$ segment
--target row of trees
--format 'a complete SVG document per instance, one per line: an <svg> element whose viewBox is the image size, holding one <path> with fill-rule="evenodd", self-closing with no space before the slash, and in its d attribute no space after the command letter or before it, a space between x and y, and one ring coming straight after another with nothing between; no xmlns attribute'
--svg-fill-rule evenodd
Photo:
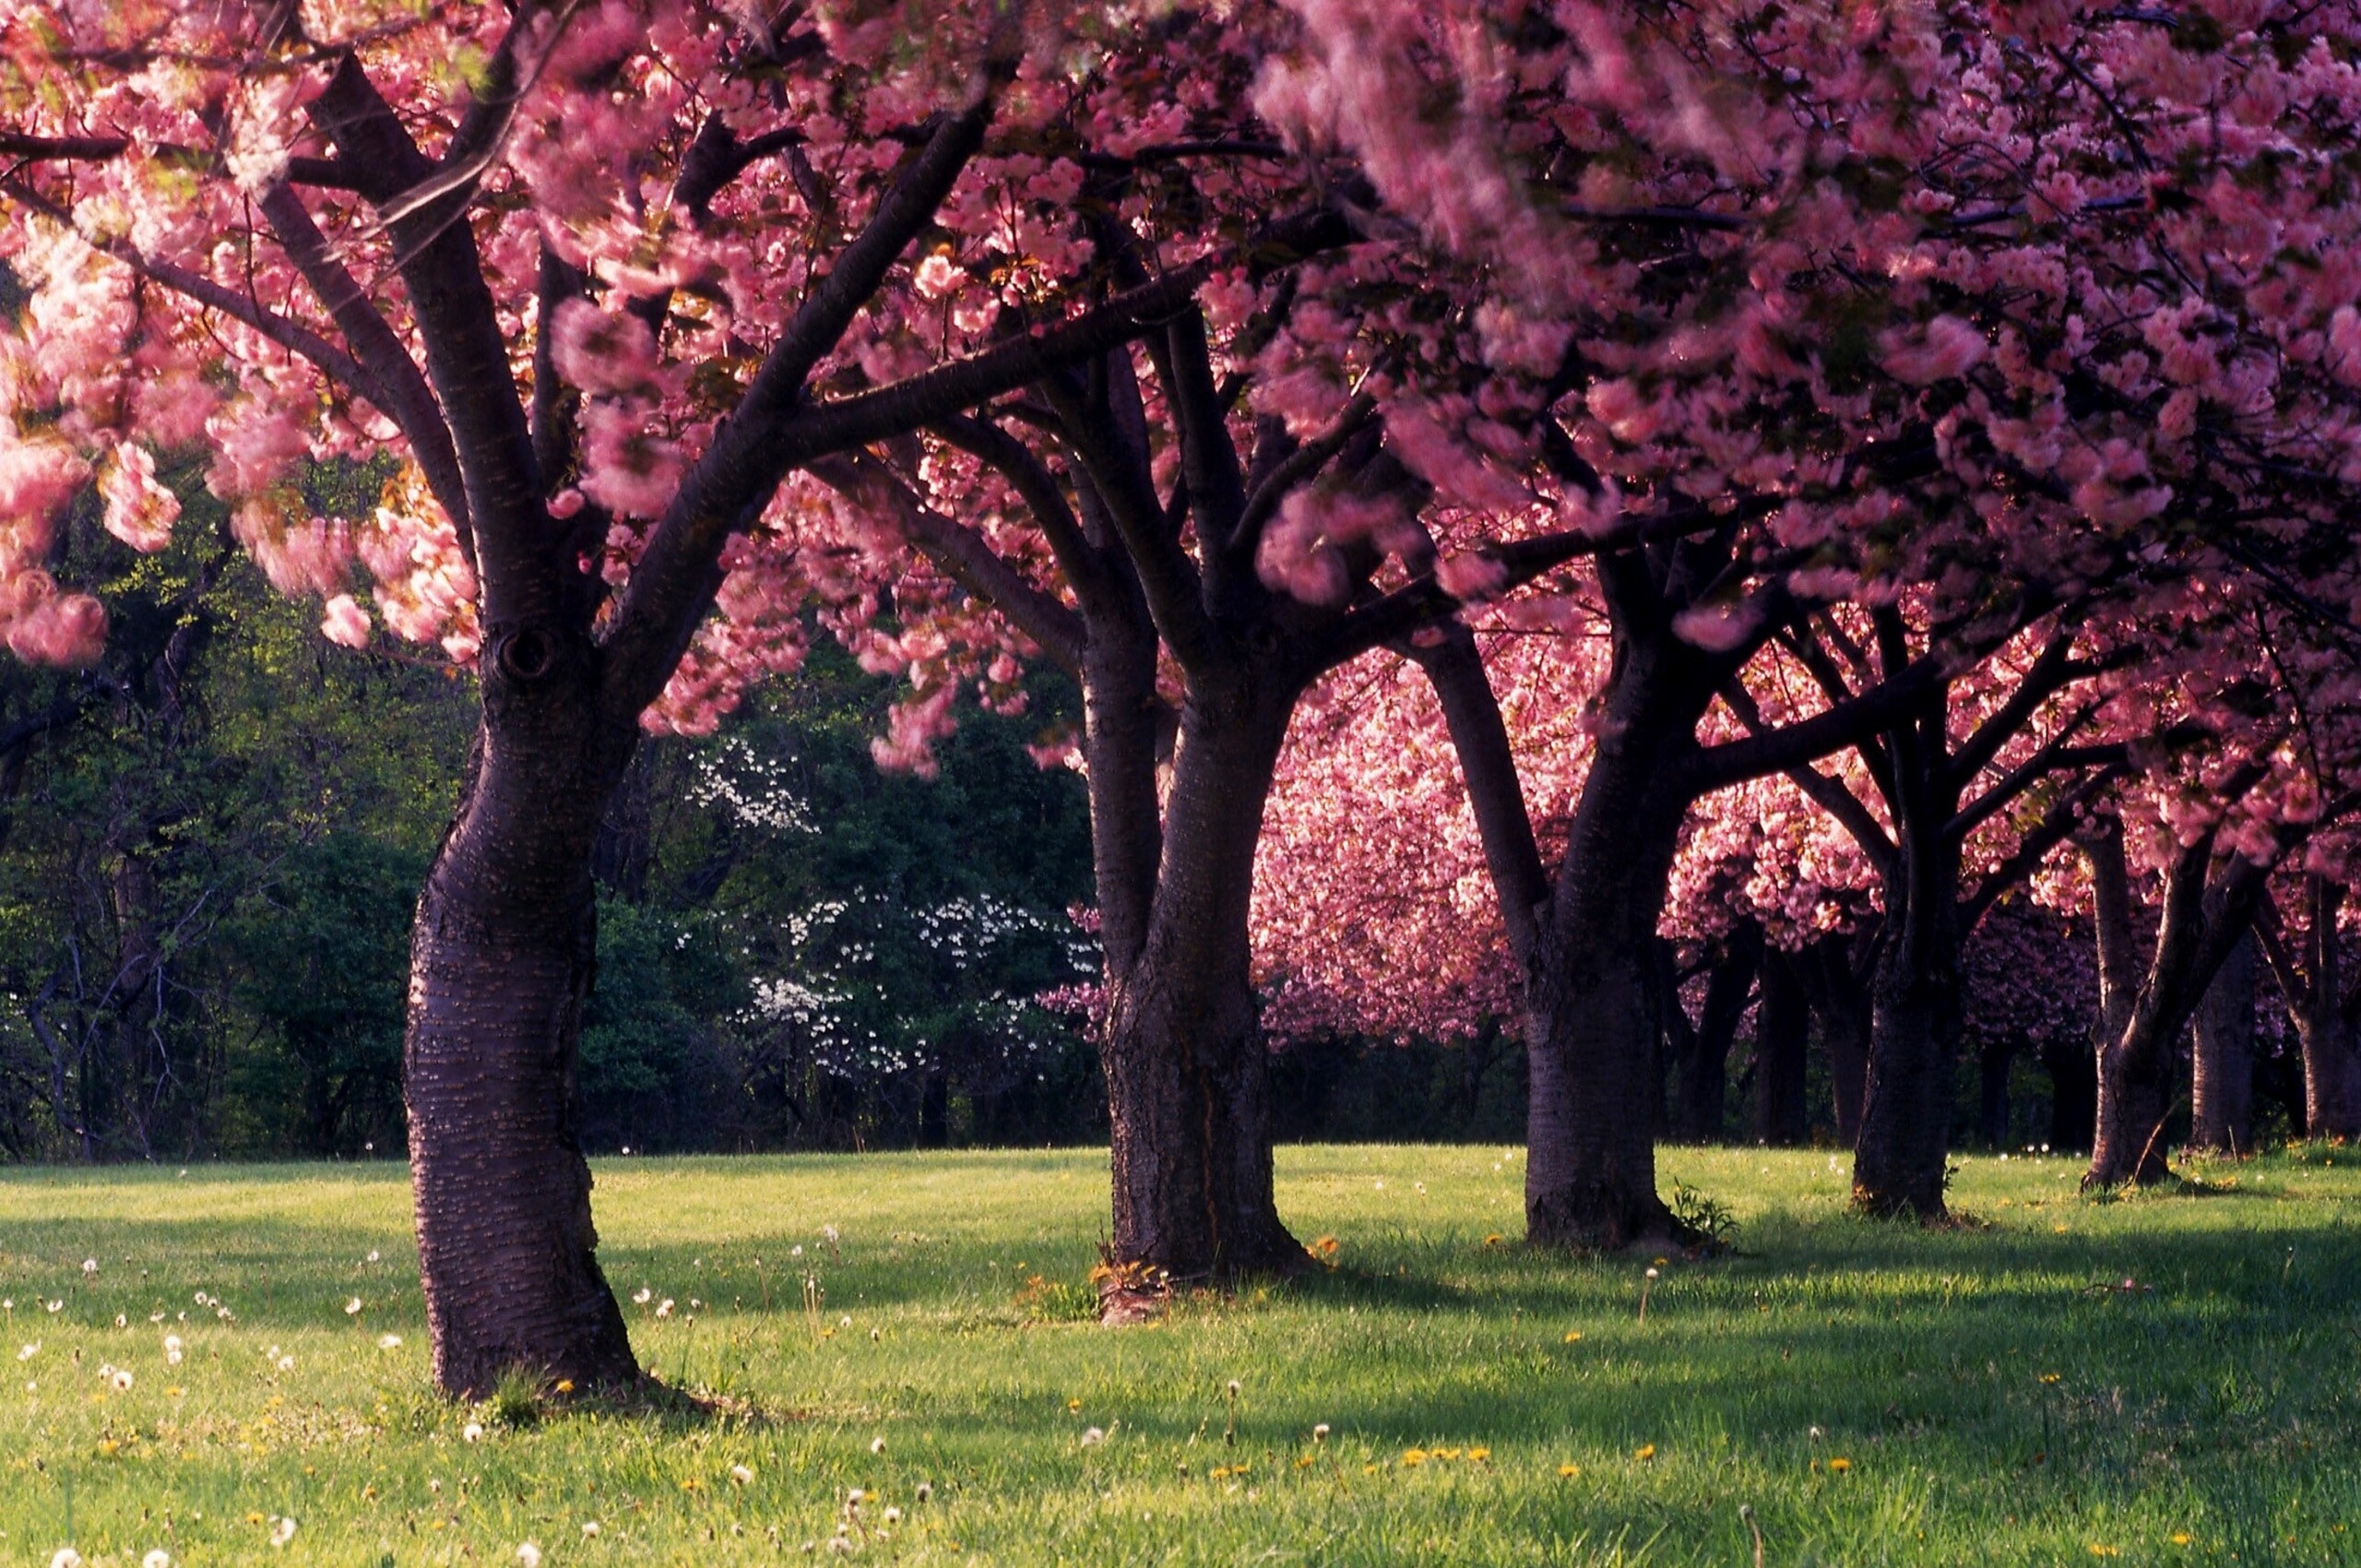
<svg viewBox="0 0 2361 1568"><path fill-rule="evenodd" d="M385 630L477 668L483 699L463 790L417 909L404 1071L436 1375L474 1391L516 1364L588 1382L635 1371L598 1264L569 1092L596 946L593 854L644 730L706 731L752 682L800 661L813 620L906 686L879 759L924 771L963 695L1013 709L1028 659L1063 666L1080 688L1103 974L1097 1006L1112 1139L1112 1293L1300 1263L1271 1193L1269 1079L1252 970L1255 863L1290 727L1370 657L1408 658L1433 684L1501 922L1507 997L1529 1055L1527 1236L1539 1244L1613 1245L1678 1231L1656 1189L1651 1111L1664 927L1674 881L1742 884L1693 900L1854 939L1867 1041L1855 1190L1869 1210L1940 1213L1962 933L2071 837L2124 845L2089 877L2105 950L2094 1182L2147 1174L2169 1045L2289 857L2330 877L2351 784L2349 492L2361 472L2350 16L2236 0L2151 12L2008 0L1881 9L1726 1L1689 9L1330 0L1206 8L601 5L24 8L6 23L8 257L30 289L14 353L0 621L18 652L67 664L94 656L104 617L47 569L56 506L94 476L117 538L160 545L177 511L150 455L203 445L234 533L284 592L324 598L323 634L356 645ZM1716 846L1700 802L1792 788L1838 826L1854 872L1822 875L1826 835ZM347 524L302 504L300 460L385 454L403 471L374 517ZM2163 879L2155 935L2131 958L2138 871ZM1352 840L1373 818L1317 802L1305 832Z"/></svg>

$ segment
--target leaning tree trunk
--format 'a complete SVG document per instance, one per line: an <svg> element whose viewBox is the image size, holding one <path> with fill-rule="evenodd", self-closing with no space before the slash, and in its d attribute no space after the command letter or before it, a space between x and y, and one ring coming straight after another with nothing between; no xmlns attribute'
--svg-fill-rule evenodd
<svg viewBox="0 0 2361 1568"><path fill-rule="evenodd" d="M1109 1102L1114 1225L1109 1252L1116 1267L1180 1280L1223 1280L1299 1266L1306 1254L1277 1217L1274 1194L1268 1067L1250 973L1250 905L1256 845L1293 695L1267 690L1247 677L1234 690L1192 696L1180 720L1154 895L1136 951L1125 959L1110 946L1108 1010L1100 1043Z"/></svg>
<svg viewBox="0 0 2361 1568"><path fill-rule="evenodd" d="M529 630L496 643L498 660L487 659L484 715L464 798L421 897L413 936L405 1078L421 1264L436 1381L449 1394L481 1397L508 1372L584 1386L629 1383L638 1374L621 1315L596 1260L589 1173L571 1124L576 1040L595 960L595 908L589 855L611 790L631 750L635 732L595 733L579 693L555 691L576 674L545 637Z"/></svg>
<svg viewBox="0 0 2361 1568"><path fill-rule="evenodd" d="M2256 961L2254 939L2250 933L2238 942L2206 992L2191 1028L2192 1063L2192 1146L2230 1155L2250 1154Z"/></svg>
<svg viewBox="0 0 2361 1568"><path fill-rule="evenodd" d="M1659 1030L1653 944L1688 799L1668 782L1685 772L1703 700L1676 681L1655 683L1644 671L1619 670L1615 695L1569 829L1568 844L1527 989L1529 1100L1526 1197L1528 1241L1540 1245L1611 1250L1651 1239L1675 1239L1681 1230L1656 1192L1651 1103L1660 1087L1654 1052Z"/></svg>

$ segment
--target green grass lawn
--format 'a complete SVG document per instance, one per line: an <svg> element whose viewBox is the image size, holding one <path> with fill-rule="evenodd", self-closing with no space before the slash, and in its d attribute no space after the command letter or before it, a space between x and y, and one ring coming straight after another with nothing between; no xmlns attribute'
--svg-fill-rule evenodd
<svg viewBox="0 0 2361 1568"><path fill-rule="evenodd" d="M598 1175L603 1255L648 1369L704 1398L618 1408L559 1400L540 1413L448 1407L433 1398L399 1168L270 1167L0 1174L0 1280L9 1384L0 1388L0 1564L44 1564L69 1538L89 1561L132 1564L160 1546L177 1562L512 1563L529 1539L548 1564L765 1562L847 1540L860 1557L915 1563L1750 1563L1750 1505L1768 1563L2361 1563L2361 1158L2313 1150L2213 1171L2214 1193L2086 1203L2065 1159L1965 1159L1953 1196L1976 1225L1932 1234L1845 1216L1845 1170L1826 1153L1667 1150L1663 1170L1726 1203L1741 1224L1735 1257L1665 1264L1640 1322L1644 1258L1574 1262L1519 1249L1521 1159L1500 1147L1307 1147L1280 1152L1281 1206L1304 1240L1336 1239L1335 1271L1235 1299L1182 1301L1166 1324L1110 1331L1073 1318L1103 1223L1104 1155L1080 1152L603 1162Z"/></svg>

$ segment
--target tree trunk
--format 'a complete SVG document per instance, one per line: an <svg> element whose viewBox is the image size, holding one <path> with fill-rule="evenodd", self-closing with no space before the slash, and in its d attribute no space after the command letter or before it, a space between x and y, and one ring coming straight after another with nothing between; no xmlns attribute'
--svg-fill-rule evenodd
<svg viewBox="0 0 2361 1568"><path fill-rule="evenodd" d="M2019 1042L2012 1039L1988 1042L1979 1053L1979 1087L1978 1133L1986 1147L1996 1150L2007 1147L2010 1114L2009 1087L2012 1065L2019 1050Z"/></svg>
<svg viewBox="0 0 2361 1568"><path fill-rule="evenodd" d="M1908 907L1897 917L1891 908L1873 980L1868 1078L1854 1170L1854 1202L1866 1214L1939 1219L1943 1218L1956 1044L1962 1028L1954 933L1955 883L1940 864L1918 871L1914 863ZM1940 847L1913 862L1944 859Z"/></svg>
<svg viewBox="0 0 2361 1568"><path fill-rule="evenodd" d="M2052 1152L2087 1152L2096 1116L2096 1083L2094 1051L2086 1040L2073 1039L2046 1043L2039 1056L2051 1079L2051 1116L2047 1146Z"/></svg>
<svg viewBox="0 0 2361 1568"><path fill-rule="evenodd" d="M2165 876L2164 902L2153 953L2122 1028L2103 1039L2097 1054L2098 1100L2092 1160L2082 1183L2085 1189L2161 1182L2169 1175L2163 1134L2172 1105L2176 1064L2173 1048L2221 967L2250 928L2270 869L2236 853L2216 860L2211 833L2180 850ZM2095 876L2103 932L2110 926L2105 884L2116 876L2112 865ZM2119 856L2094 856L2094 872Z"/></svg>
<svg viewBox="0 0 2361 1568"><path fill-rule="evenodd" d="M2255 944L2251 932L2241 939L2206 992L2191 1028L2193 1088L2191 1142L2194 1146L2239 1157L2250 1153L2256 967Z"/></svg>
<svg viewBox="0 0 2361 1568"><path fill-rule="evenodd" d="M1829 1074L1832 1114L1839 1145L1847 1149L1857 1148L1866 1091L1871 1014L1867 989L1857 977L1851 949L1860 938L1833 934L1821 938L1798 959L1797 977L1805 981L1813 1013L1819 1019L1821 1039Z"/></svg>
<svg viewBox="0 0 2361 1568"><path fill-rule="evenodd" d="M1611 1249L1680 1233L1656 1190L1650 1106L1662 1083L1655 1070L1659 1025L1652 947L1689 796L1668 782L1681 777L1695 748L1694 730L1707 696L1667 665L1686 659L1667 637L1620 650L1596 753L1569 828L1568 844L1528 985L1529 1104L1526 1197L1528 1241L1539 1245Z"/></svg>
<svg viewBox="0 0 2361 1568"><path fill-rule="evenodd" d="M1748 921L1736 928L1727 940L1720 961L1713 966L1700 1017L1693 1028L1682 1031L1684 1049L1679 1058L1679 1094L1672 1120L1673 1137L1680 1141L1703 1144L1720 1142L1726 1132L1728 1054L1750 997L1762 954L1762 927ZM1676 985L1667 989L1663 1004L1675 1011L1681 1006Z"/></svg>
<svg viewBox="0 0 2361 1568"><path fill-rule="evenodd" d="M1809 1016L1803 991L1794 972L1795 957L1774 949L1766 949L1762 966L1755 1031L1755 1135L1760 1142L1775 1147L1801 1145L1809 1134L1806 1074Z"/></svg>
<svg viewBox="0 0 2361 1568"><path fill-rule="evenodd" d="M2341 915L2346 894L2343 885L2317 873L2307 875L2305 890L2309 909L2307 970L2294 1015L2301 1047L2305 1083L2306 1134L2308 1138L2350 1141L2361 1135L2361 1062L2355 1062L2351 1010L2344 993Z"/></svg>
<svg viewBox="0 0 2361 1568"><path fill-rule="evenodd" d="M1959 897L1961 839L1950 827L1960 800L1943 742L1946 710L1940 700L1915 720L1890 732L1886 752L1897 838L1884 883L1882 937L1873 975L1868 1078L1854 1170L1853 1201L1865 1214L1943 1218L1955 1061L1963 1024L1959 972Z"/></svg>
<svg viewBox="0 0 2361 1568"><path fill-rule="evenodd" d="M2172 1105L2175 1063L2168 1041L2173 1031L2150 1026L2130 1029L2123 1038L2104 1043L2096 1054L2097 1101L2091 1164L2082 1184L2087 1188L2134 1183L2147 1186L2169 1176L2163 1134Z"/></svg>
<svg viewBox="0 0 2361 1568"><path fill-rule="evenodd" d="M1293 696L1241 680L1237 690L1192 696L1183 714L1165 814L1162 855L1141 942L1126 960L1110 947L1108 1013L1100 1043L1109 1101L1114 1211L1111 1260L1120 1268L1184 1280L1228 1281L1247 1274L1299 1267L1304 1252L1277 1217L1273 1188L1268 1067L1251 981L1249 913L1256 841Z"/></svg>
<svg viewBox="0 0 2361 1568"><path fill-rule="evenodd" d="M2331 1011L2314 1018L2299 1020L2298 1032L2303 1063L2306 1137L2350 1142L2361 1135L2361 1113L2356 1113L2356 1101L2361 1101L2352 1033L2345 1020Z"/></svg>
<svg viewBox="0 0 2361 1568"><path fill-rule="evenodd" d="M572 1103L578 1029L596 960L590 847L636 732L593 733L578 694L554 691L573 673L546 636L528 629L488 647L484 715L463 802L421 897L414 932L404 1069L421 1264L436 1381L450 1395L482 1397L509 1372L585 1386L630 1383L638 1373L620 1313L596 1260L588 1170L574 1134Z"/></svg>

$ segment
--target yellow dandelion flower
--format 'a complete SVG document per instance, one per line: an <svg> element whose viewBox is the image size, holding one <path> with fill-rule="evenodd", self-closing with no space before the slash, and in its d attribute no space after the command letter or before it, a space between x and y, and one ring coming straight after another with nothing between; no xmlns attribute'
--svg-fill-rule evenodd
<svg viewBox="0 0 2361 1568"><path fill-rule="evenodd" d="M2092 1556L2103 1558L2113 1558L2120 1555L2119 1549L2110 1545L2094 1542L2090 1545L2089 1550Z"/></svg>
<svg viewBox="0 0 2361 1568"><path fill-rule="evenodd" d="M1070 1398L1066 1403L1066 1408L1070 1413L1079 1413L1083 1407L1083 1402L1078 1398Z"/></svg>
<svg viewBox="0 0 2361 1568"><path fill-rule="evenodd" d="M2060 1382L2062 1375L2055 1371L2039 1374L2039 1382L2046 1385L2055 1384Z"/></svg>
<svg viewBox="0 0 2361 1568"><path fill-rule="evenodd" d="M1828 1463L1829 1469L1833 1472L1840 1473L1849 1470L1852 1462L1847 1457L1838 1456L1830 1459Z"/></svg>
<svg viewBox="0 0 2361 1568"><path fill-rule="evenodd" d="M1564 1343L1571 1344L1579 1342L1584 1337L1581 1330L1571 1330L1564 1336Z"/></svg>
<svg viewBox="0 0 2361 1568"><path fill-rule="evenodd" d="M2059 1234L2068 1234L2069 1227L2062 1223L2057 1223L2052 1226L2053 1233Z"/></svg>
<svg viewBox="0 0 2361 1568"><path fill-rule="evenodd" d="M1412 1448L1406 1451L1401 1457L1401 1463L1406 1467L1416 1467L1423 1465L1430 1456L1424 1449Z"/></svg>
<svg viewBox="0 0 2361 1568"><path fill-rule="evenodd" d="M1309 1467L1316 1462L1314 1456L1310 1455L1299 1455L1294 1462L1295 1467L1299 1468Z"/></svg>
<svg viewBox="0 0 2361 1568"><path fill-rule="evenodd" d="M1643 1445L1635 1451L1635 1458L1642 1461L1653 1460L1656 1454L1656 1445L1649 1443Z"/></svg>
<svg viewBox="0 0 2361 1568"><path fill-rule="evenodd" d="M1459 1448L1439 1448L1433 1451L1433 1455L1437 1460L1451 1461L1460 1459L1463 1451Z"/></svg>
<svg viewBox="0 0 2361 1568"><path fill-rule="evenodd" d="M575 1385L571 1379L561 1379L554 1384L555 1392L561 1395L570 1395L575 1391Z"/></svg>
<svg viewBox="0 0 2361 1568"><path fill-rule="evenodd" d="M1489 1447L1470 1447L1466 1453L1467 1459L1472 1463L1484 1463L1489 1461L1490 1455Z"/></svg>
<svg viewBox="0 0 2361 1568"><path fill-rule="evenodd" d="M1561 1478L1572 1478L1577 1477L1582 1473L1579 1466L1569 1463L1560 1465L1558 1468L1558 1475Z"/></svg>
<svg viewBox="0 0 2361 1568"><path fill-rule="evenodd" d="M2169 1538L2172 1544L2178 1546L2186 1546L2190 1544L2193 1538L2188 1531L2176 1532Z"/></svg>
<svg viewBox="0 0 2361 1568"><path fill-rule="evenodd" d="M1484 1239L1483 1245L1488 1248L1495 1248L1502 1244L1505 1239L1501 1233L1489 1233Z"/></svg>

